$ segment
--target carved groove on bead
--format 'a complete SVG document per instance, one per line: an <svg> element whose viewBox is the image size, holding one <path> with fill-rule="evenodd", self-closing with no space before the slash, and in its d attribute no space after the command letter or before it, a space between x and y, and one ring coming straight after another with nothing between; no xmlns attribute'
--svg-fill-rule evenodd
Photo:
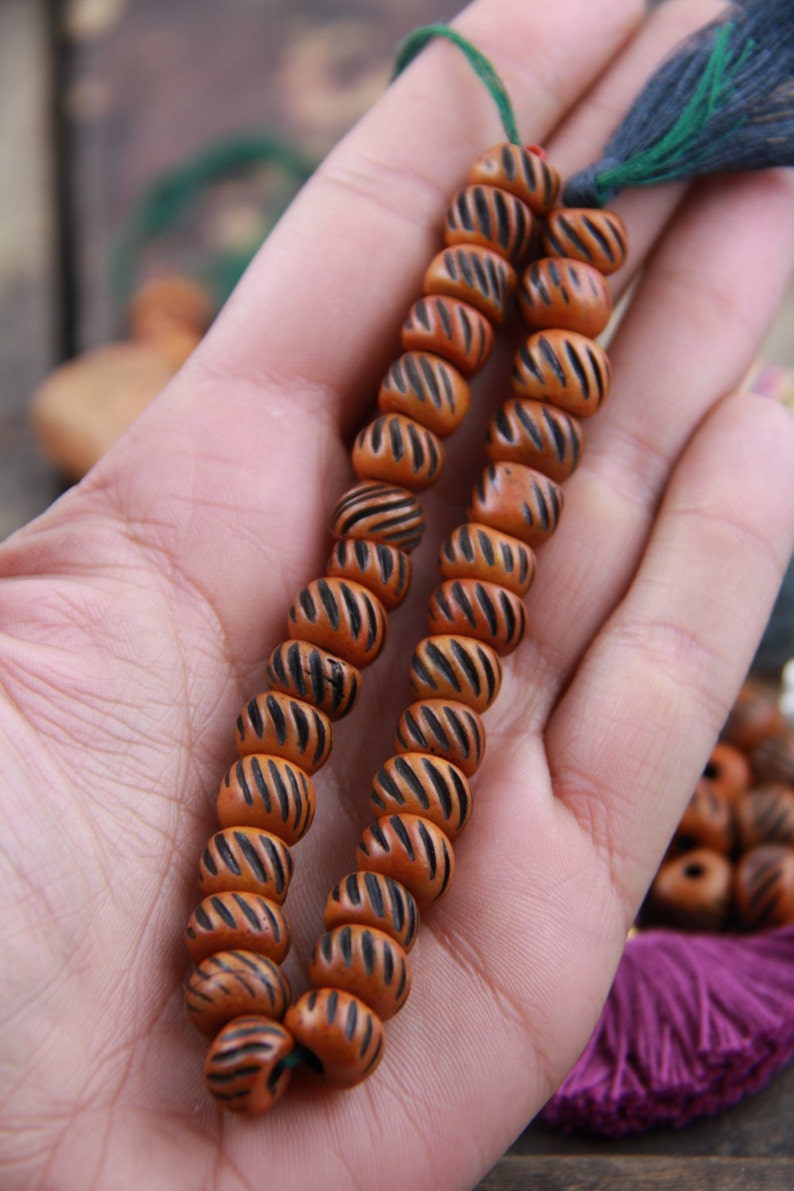
<svg viewBox="0 0 794 1191"><path fill-rule="evenodd" d="M433 822L412 814L395 814L379 819L364 832L357 851L357 860L359 867L384 874L404 884L410 891L420 906L427 905L442 898L449 890L454 874L454 857L452 847L445 833Z"/></svg>
<svg viewBox="0 0 794 1191"><path fill-rule="evenodd" d="M377 658L385 645L387 630L386 613L380 601L364 586L351 580L329 577L314 580L301 590L291 607L288 616L288 631L291 638L313 642L359 668L367 666Z"/></svg>
<svg viewBox="0 0 794 1191"><path fill-rule="evenodd" d="M204 895L235 890L257 893L279 904L286 898L294 867L290 849L276 836L256 828L236 827L222 829L211 837L203 854L199 868L199 885Z"/></svg>
<svg viewBox="0 0 794 1191"><path fill-rule="evenodd" d="M214 954L205 959L190 976L186 992L186 1007L188 1016L194 1026L203 1034L211 1036L229 1021L244 1014L255 1014L276 1020L282 1017L292 997L289 984L278 966L266 957L249 951L231 950Z"/></svg>
<svg viewBox="0 0 794 1191"><path fill-rule="evenodd" d="M387 760L374 777L371 803L377 816L381 817L392 813L412 813L430 819L448 835L455 836L466 824L471 814L472 802L469 785L462 771L444 758L409 752L397 755Z"/></svg>
<svg viewBox="0 0 794 1191"><path fill-rule="evenodd" d="M401 331L401 340L404 351L430 351L449 361L466 377L470 377L485 365L494 344L494 332L488 320L472 306L457 299L438 295L429 295L418 300L410 309Z"/></svg>
<svg viewBox="0 0 794 1191"><path fill-rule="evenodd" d="M469 778L481 764L485 748L485 730L479 715L463 703L444 699L427 699L411 704L400 717L395 738L396 749L400 752L421 752L445 758L453 763Z"/></svg>
<svg viewBox="0 0 794 1191"><path fill-rule="evenodd" d="M453 634L468 635L483 641L503 655L515 649L523 638L526 630L526 611L520 598L506 588L491 582L474 579L452 579L441 583L430 596L428 622L432 634Z"/></svg>
<svg viewBox="0 0 794 1191"><path fill-rule="evenodd" d="M469 522L457 527L442 544L439 557L439 569L443 579L480 579L499 584L520 596L525 595L534 580L536 565L533 551L519 539L480 524Z"/></svg>
<svg viewBox="0 0 794 1191"><path fill-rule="evenodd" d="M217 814L222 827L248 826L261 828L278 836L287 844L293 844L303 836L312 824L315 808L315 795L313 786L307 774L298 766L282 758L263 754L251 754L239 760L227 773L222 781L217 802Z"/></svg>
<svg viewBox="0 0 794 1191"><path fill-rule="evenodd" d="M444 450L436 435L413 419L400 413L390 413L377 418L362 429L355 441L351 455L353 469L360 478L369 478L396 483L413 491L420 491L434 483L440 476L444 460Z"/></svg>
<svg viewBox="0 0 794 1191"><path fill-rule="evenodd" d="M361 675L357 668L350 663L309 642L290 640L282 643L271 653L267 666L268 681L273 689L312 704L333 720L346 716L356 705L361 689Z"/></svg>
<svg viewBox="0 0 794 1191"><path fill-rule="evenodd" d="M550 403L578 417L589 417L599 409L608 391L611 371L607 355L597 343L587 336L571 331L550 329L529 336L515 356L512 375L512 389L518 396Z"/></svg>
<svg viewBox="0 0 794 1191"><path fill-rule="evenodd" d="M363 870L358 870L349 874L338 883L327 897L323 919L326 931L347 923L356 923L386 932L402 946L406 952L411 949L418 933L419 917L415 899L402 883L382 874Z"/></svg>
<svg viewBox="0 0 794 1191"><path fill-rule="evenodd" d="M365 480L344 493L335 507L332 519L332 533L339 538L370 539L392 545L409 553L420 543L424 529L425 519L420 503L414 494L401 487Z"/></svg>
<svg viewBox="0 0 794 1191"><path fill-rule="evenodd" d="M236 722L235 736L238 753L241 757L254 753L271 753L294 762L309 773L314 773L327 760L332 744L332 731L330 721L322 712L308 704L277 692L265 692L249 700Z"/></svg>
<svg viewBox="0 0 794 1191"><path fill-rule="evenodd" d="M612 300L609 286L601 273L591 266L564 258L542 258L533 262L524 273L519 292L519 306L525 322L530 329L537 330L545 328L571 330L587 336L595 336L605 329L612 313Z"/></svg>
<svg viewBox="0 0 794 1191"><path fill-rule="evenodd" d="M545 256L571 258L591 265L607 276L616 271L625 261L628 250L628 242L626 230L622 220L614 211L598 209L562 208L550 213L541 239Z"/></svg>

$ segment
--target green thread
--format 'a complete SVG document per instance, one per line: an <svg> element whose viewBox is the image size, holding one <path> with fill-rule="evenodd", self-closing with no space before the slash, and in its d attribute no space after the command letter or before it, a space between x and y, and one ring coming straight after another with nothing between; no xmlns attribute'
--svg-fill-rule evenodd
<svg viewBox="0 0 794 1191"><path fill-rule="evenodd" d="M496 105L507 139L518 146L522 144L518 130L512 103L506 88L490 61L470 42L450 26L443 23L436 23L414 29L405 39L397 51L392 81L411 63L431 40L437 37L444 38L454 44L462 51L478 78L484 83Z"/></svg>
<svg viewBox="0 0 794 1191"><path fill-rule="evenodd" d="M717 33L714 46L693 96L673 125L660 140L619 165L600 173L595 184L595 189L602 203L624 187L631 185L651 185L681 177L680 163L683 159L695 166L708 150L692 155L687 153L688 146L696 144L713 115L728 101L734 81L755 47L755 42L750 39L732 61L729 41L735 27L729 22ZM728 130L718 140L726 140L746 121L743 116Z"/></svg>

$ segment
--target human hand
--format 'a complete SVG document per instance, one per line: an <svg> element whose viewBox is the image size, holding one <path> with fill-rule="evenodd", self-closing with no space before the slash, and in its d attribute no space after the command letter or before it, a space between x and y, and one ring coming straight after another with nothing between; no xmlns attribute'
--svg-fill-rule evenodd
<svg viewBox="0 0 794 1191"><path fill-rule="evenodd" d="M645 272L611 352L615 379L605 408L587 429L584 463L565 487L566 508L558 534L540 551L526 641L507 663L501 696L485 718L489 753L474 783L474 822L455 845L458 877L448 898L427 914L411 959L415 982L407 1008L387 1026L387 1054L373 1079L345 1094L296 1085L268 1118L241 1120L218 1111L201 1086L205 1045L184 1018L182 926L197 899L196 864L214 824L214 794L233 753L231 725L244 700L264 687L264 658L285 635L285 610L303 584L324 571L330 510L351 480L346 446L398 346L397 331L434 250L445 206L475 157L499 137L490 103L452 46L432 45L328 160L273 234L221 318L178 378L88 478L0 551L3 681L1 721L5 782L0 840L6 931L0 986L0 1182L15 1188L458 1187L474 1183L564 1077L595 1025L634 914L747 667L793 543L794 425L784 410L757 397L734 394L785 283L793 247L791 180L776 174L628 195L617 204L628 224L633 252L615 290ZM713 10L691 2L668 4L633 38L642 7L626 0L477 0L460 27L498 66L514 99L526 140L543 141L564 174L592 159L657 57ZM407 658L422 629L437 542L460 519L478 464L483 427L506 391L497 373L479 387L471 424L450 441L445 477L423 500L429 519L410 601L394 615L386 653L365 675L361 707L337 728L334 755L319 777L316 824L295 850L296 873L286 906L301 959L319 932L323 895L352 865L373 772L389 753L392 730L408 696Z"/></svg>

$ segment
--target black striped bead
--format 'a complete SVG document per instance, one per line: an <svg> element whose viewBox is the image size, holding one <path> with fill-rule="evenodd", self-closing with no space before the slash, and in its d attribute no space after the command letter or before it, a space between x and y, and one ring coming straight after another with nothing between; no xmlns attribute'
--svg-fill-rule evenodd
<svg viewBox="0 0 794 1191"><path fill-rule="evenodd" d="M392 610L402 603L409 590L411 575L411 564L409 556L405 552L383 543L353 538L337 541L328 561L327 571L329 576L351 579L365 587L377 597L386 609Z"/></svg>
<svg viewBox="0 0 794 1191"><path fill-rule="evenodd" d="M256 828L246 827L232 827L216 832L209 840L199 864L199 885L203 895L235 890L257 893L279 904L286 898L294 867L291 851L278 836Z"/></svg>
<svg viewBox="0 0 794 1191"><path fill-rule="evenodd" d="M577 417L588 417L598 411L608 391L611 373L609 360L603 349L589 337L574 332L551 329L529 336L515 356L512 374L512 389L517 396L551 403Z"/></svg>
<svg viewBox="0 0 794 1191"><path fill-rule="evenodd" d="M444 450L437 436L413 419L400 413L391 413L380 416L363 428L356 438L351 453L351 461L355 474L362 479L375 479L399 485L413 491L421 491L435 482L440 476L444 460Z"/></svg>
<svg viewBox="0 0 794 1191"><path fill-rule="evenodd" d="M266 1112L281 1099L290 1081L292 1068L284 1063L294 1049L294 1041L290 1033L281 1025L259 1015L246 1015L230 1021L216 1037L208 1053L205 1066L205 1087L223 1108L233 1112L257 1115Z"/></svg>
<svg viewBox="0 0 794 1191"><path fill-rule="evenodd" d="M305 993L286 1013L285 1024L297 1043L311 1055L312 1065L327 1084L337 1087L351 1087L365 1079L375 1070L382 1057L384 1045L383 1023L364 1002L351 993L335 988L322 988Z"/></svg>
<svg viewBox="0 0 794 1191"><path fill-rule="evenodd" d="M483 759L485 747L485 731L479 715L467 706L456 701L441 699L426 699L411 704L400 717L395 737L395 747L398 752L420 752L442 757L453 763L468 777L474 773Z"/></svg>
<svg viewBox="0 0 794 1191"><path fill-rule="evenodd" d="M254 1014L274 1020L280 1020L291 1000L290 986L280 968L265 956L242 950L233 950L214 954L203 961L190 976L186 992L186 1007L188 1016L195 1028L205 1035L214 1036L221 1027L234 1018L247 1014Z"/></svg>
<svg viewBox="0 0 794 1191"><path fill-rule="evenodd" d="M734 809L734 813L740 846L743 851L762 844L784 844L794 848L794 788L778 783L755 787L739 799Z"/></svg>
<svg viewBox="0 0 794 1191"><path fill-rule="evenodd" d="M290 640L278 645L271 654L267 666L267 677L271 688L309 703L316 707L332 720L337 720L347 715L356 704L361 690L361 676L359 670L349 662L305 641Z"/></svg>
<svg viewBox="0 0 794 1191"><path fill-rule="evenodd" d="M327 577L313 581L302 589L291 606L288 616L288 632L291 638L308 641L326 649L360 669L372 663L379 655L385 644L388 626L385 610L379 600L363 585L347 579Z"/></svg>
<svg viewBox="0 0 794 1191"><path fill-rule="evenodd" d="M471 182L494 186L511 193L521 200L537 215L544 215L554 206L561 186L560 174L546 161L545 157L531 147L525 147L508 142L503 142L492 147L479 157L472 167L469 177Z"/></svg>
<svg viewBox="0 0 794 1191"><path fill-rule="evenodd" d="M220 951L245 950L264 955L277 964L282 963L289 949L291 941L288 923L279 905L259 895L245 892L221 892L205 898L190 916L185 934L187 949L193 963L198 965L209 956Z"/></svg>
<svg viewBox="0 0 794 1191"><path fill-rule="evenodd" d="M458 701L478 712L486 710L493 702L498 694L502 680L502 666L496 650L468 635L441 634L424 637L416 647L411 661L410 680L412 689L418 700L437 698Z"/></svg>
<svg viewBox="0 0 794 1191"><path fill-rule="evenodd" d="M455 836L467 823L472 809L471 791L464 775L455 765L443 758L408 752L396 755L385 762L373 779L373 790L370 801L377 817L394 813L412 813L433 821L449 836Z"/></svg>
<svg viewBox="0 0 794 1191"><path fill-rule="evenodd" d="M429 601L428 622L431 634L467 635L483 641L502 655L512 652L522 640L526 630L526 611L520 598L506 588L490 582L474 579L455 579L445 581L434 590Z"/></svg>
<svg viewBox="0 0 794 1191"><path fill-rule="evenodd" d="M529 468L514 463L491 463L483 472L473 490L468 512L472 521L484 524L521 540L532 548L542 545L556 530L563 507L562 489L546 476Z"/></svg>
<svg viewBox="0 0 794 1191"><path fill-rule="evenodd" d="M450 889L454 873L454 856L451 844L445 833L434 822L412 814L394 814L380 819L366 829L358 846L356 857L358 867L388 876L406 886L421 908L441 899Z"/></svg>
<svg viewBox="0 0 794 1191"><path fill-rule="evenodd" d="M372 481L364 481L351 488L340 498L333 512L331 530L335 537L373 540L394 546L409 553L420 543L424 530L425 518L420 503L414 494L400 487Z"/></svg>
<svg viewBox="0 0 794 1191"><path fill-rule="evenodd" d="M323 765L332 748L332 730L330 721L326 715L310 705L278 692L268 691L252 698L245 706L235 724L235 740L239 757L264 753L283 757L311 774Z"/></svg>
<svg viewBox="0 0 794 1191"><path fill-rule="evenodd" d="M513 263L521 261L527 251L533 231L533 216L528 206L514 195L499 187L475 183L463 189L455 195L446 214L445 241L450 248L460 244L473 244L491 249Z"/></svg>
<svg viewBox="0 0 794 1191"><path fill-rule="evenodd" d="M315 987L335 988L351 993L368 1005L381 1020L387 1020L402 1008L409 994L411 981L410 968L405 951L394 939L382 931L361 925L345 924L323 934L315 946L308 962L308 978Z"/></svg>
<svg viewBox="0 0 794 1191"><path fill-rule="evenodd" d="M536 566L533 551L523 542L489 527L469 522L457 527L442 544L439 557L439 569L443 579L464 578L481 579L496 583L521 596L525 595L534 580Z"/></svg>
<svg viewBox="0 0 794 1191"><path fill-rule="evenodd" d="M429 295L418 300L410 309L401 329L401 342L403 351L432 352L449 361L466 379L484 367L494 344L494 332L489 321L474 307L457 299L438 295Z"/></svg>
<svg viewBox="0 0 794 1191"><path fill-rule="evenodd" d="M391 366L381 384L378 396L378 408L385 413L395 412L405 414L425 426L441 438L448 436L461 424L469 409L471 398L469 386L460 372L440 356L431 352L411 352L403 353Z"/></svg>
<svg viewBox="0 0 794 1191"><path fill-rule="evenodd" d="M540 471L559 484L574 472L579 463L584 445L580 424L566 412L548 403L514 398L505 402L490 423L486 438L485 451L491 461L512 461Z"/></svg>
<svg viewBox="0 0 794 1191"><path fill-rule="evenodd" d="M518 297L520 310L525 323L531 330L556 329L575 331L586 336L595 336L605 329L612 312L612 300L609 286L601 273L594 267L564 258L545 257L533 262L523 274Z"/></svg>
<svg viewBox="0 0 794 1191"><path fill-rule="evenodd" d="M222 827L248 826L261 828L277 836L290 846L301 839L311 825L315 811L315 792L311 780L301 768L283 758L262 754L252 754L238 760L228 771L222 780L216 805L218 819Z"/></svg>
<svg viewBox="0 0 794 1191"><path fill-rule="evenodd" d="M359 870L349 874L338 883L327 897L323 918L325 930L349 923L375 927L391 936L408 952L413 945L418 933L419 917L415 899L403 884L379 873Z"/></svg>
<svg viewBox="0 0 794 1191"><path fill-rule="evenodd" d="M737 866L735 878L735 890L737 906L743 923L752 929L766 929L794 922L794 848L784 845L767 844L752 849L741 858Z"/></svg>
<svg viewBox="0 0 794 1191"><path fill-rule="evenodd" d="M550 257L564 257L592 265L605 275L615 272L625 261L628 251L628 239L624 223L614 211L598 209L572 208L562 208L551 213L546 222L542 237L543 254Z"/></svg>
<svg viewBox="0 0 794 1191"><path fill-rule="evenodd" d="M509 304L515 293L517 282L515 271L503 257L489 249L471 244L459 244L454 247L449 247L436 255L425 273L423 287L425 294L441 294L458 298L479 310L491 322L499 326L503 321Z"/></svg>

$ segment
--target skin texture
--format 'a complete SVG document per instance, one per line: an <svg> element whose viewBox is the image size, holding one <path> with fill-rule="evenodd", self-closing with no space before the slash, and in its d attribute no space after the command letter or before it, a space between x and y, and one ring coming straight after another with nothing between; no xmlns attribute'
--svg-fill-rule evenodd
<svg viewBox="0 0 794 1191"><path fill-rule="evenodd" d="M265 658L285 634L286 609L301 586L324 571L332 505L352 480L346 446L366 416L381 375L398 352L397 330L434 252L445 206L476 155L501 137L491 104L453 47L434 43L331 156L275 231L221 317L179 376L84 482L1 548L0 869L5 909L0 989L0 1184L28 1189L449 1188L472 1186L543 1103L580 1053L599 1015L631 921L746 670L792 548L794 517L794 424L786 411L763 398L734 394L786 283L794 239L791 181L780 173L627 195L616 204L628 224L633 254L615 282L619 293L642 264L644 276L612 349L614 389L588 431L584 463L567 485L562 527L540 553L525 643L507 662L502 696L485 717L489 751L475 782L473 822L456 843L457 878L450 896L428 915L411 957L415 983L406 1009L388 1025L386 1056L372 1081L341 1095L296 1082L273 1115L253 1122L226 1117L206 1099L201 1076L205 1044L184 1018L182 925L198 899L196 875L221 775L233 757L232 723L244 700L264 687ZM460 28L495 62L513 96L525 140L543 143L563 173L589 161L659 56L715 11L712 5L673 0L640 28L641 6L628 0L479 0L460 18ZM293 983L319 930L325 893L349 868L367 812L370 777L391 751L392 727L409 699L406 672L434 579L436 543L458 522L482 458L481 434L506 389L498 366L478 392L472 424L450 441L446 475L427 498L428 528L409 602L394 614L388 648L366 675L360 708L336 729L335 755L319 776L316 824L295 850L296 873L286 907L295 927Z"/></svg>

